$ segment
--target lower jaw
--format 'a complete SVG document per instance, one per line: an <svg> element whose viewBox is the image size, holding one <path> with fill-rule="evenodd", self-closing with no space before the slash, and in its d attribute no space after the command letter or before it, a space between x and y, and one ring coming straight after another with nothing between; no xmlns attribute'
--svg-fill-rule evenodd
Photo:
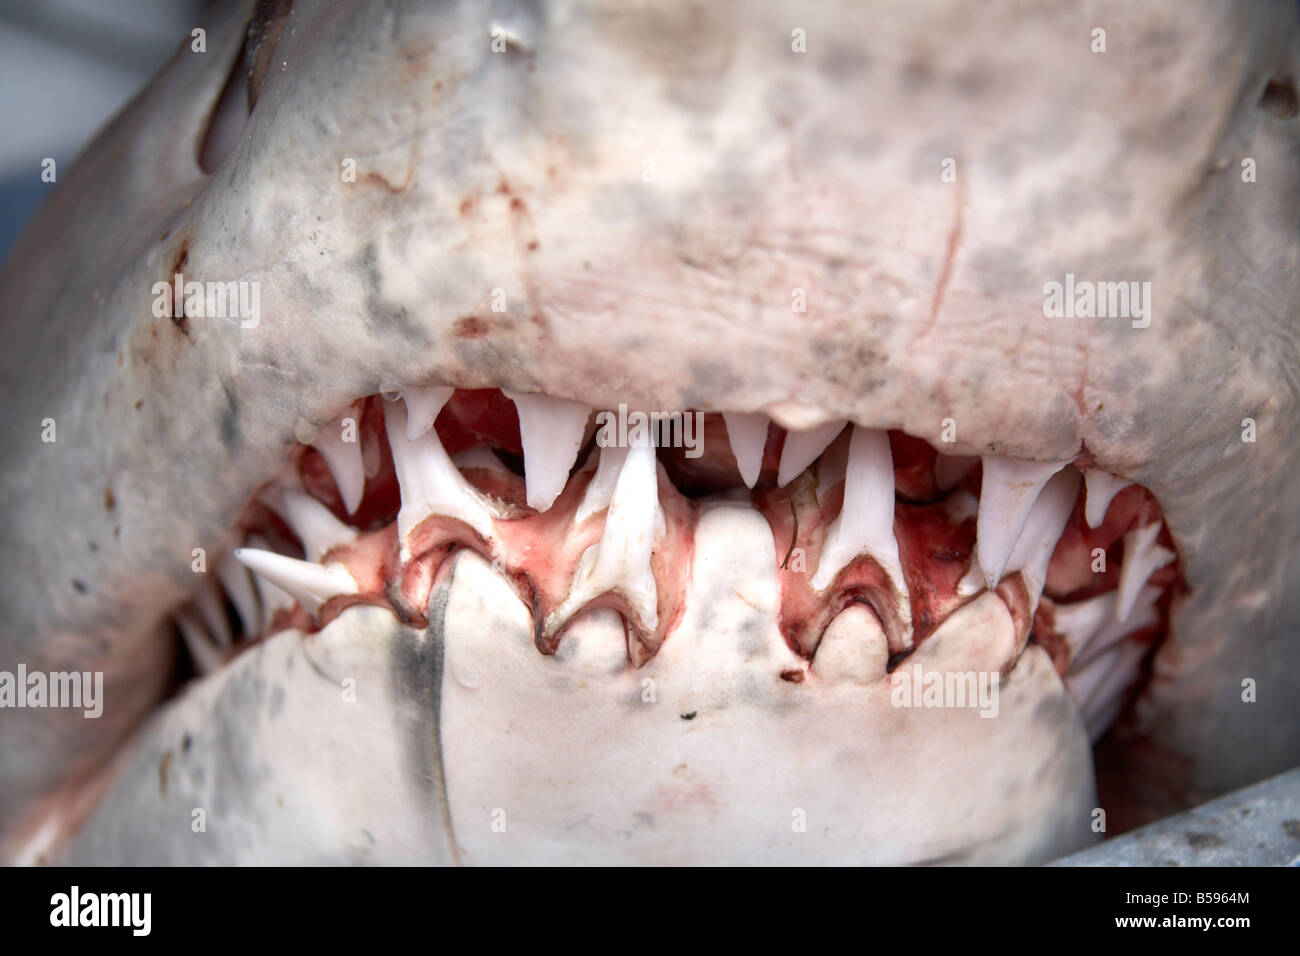
<svg viewBox="0 0 1300 956"><path fill-rule="evenodd" d="M628 668L622 624L611 609L577 621L552 656L536 652L530 615L503 578L472 552L456 556L431 593L428 628L410 628L379 607L356 605L313 634L287 629L255 646L159 713L115 774L118 782L62 856L76 862L675 863L1019 863L1044 861L1088 844L1095 794L1087 732L1046 652L1030 645L999 685L994 718L973 707L897 706L884 664L825 675L790 652L773 618L774 564L764 573L762 519L721 505L701 518L685 616L671 638L640 670ZM937 671L999 668L996 626L936 631L907 664ZM850 642L872 628L864 608L838 618L827 639ZM803 681L781 679L791 667L803 667Z"/></svg>

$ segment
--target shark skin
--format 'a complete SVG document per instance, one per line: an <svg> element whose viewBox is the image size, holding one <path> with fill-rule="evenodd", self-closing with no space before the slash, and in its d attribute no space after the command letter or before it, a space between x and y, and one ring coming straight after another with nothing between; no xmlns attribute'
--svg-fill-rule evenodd
<svg viewBox="0 0 1300 956"><path fill-rule="evenodd" d="M1282 771L1300 758L1300 485L1292 476L1300 433L1300 139L1292 77L1300 76L1300 28L1294 3L989 4L975 16L964 3L698 5L298 2L289 10L248 122L209 175L197 159L210 118L242 45L254 3L224 3L211 17L205 54L184 46L61 182L0 273L5 342L0 368L9 410L0 438L2 670L103 670L106 707L98 721L62 709L7 711L0 722L0 843L10 856L51 813L73 815L151 762L131 762L198 692L156 711L174 667L169 614L198 587L192 549L223 554L250 493L280 472L288 452L360 397L404 386L500 387L607 407L760 411L792 429L840 419L938 441L946 419L957 424L950 454L1078 460L1146 486L1161 502L1187 580L1143 697L1095 753L1102 801L1141 823ZM1084 814L1094 796L1078 722L1058 720L1056 744L1073 755L1061 783L1008 801L981 836L1033 861L1071 849L1066 821L1021 845L1004 834L1057 799ZM152 288L174 276L260 284L260 321L154 315ZM1151 283L1147 319L1046 317L1043 286L1067 277ZM109 796L80 838L96 859L149 859L129 801ZM428 861L455 862L455 779L433 800L404 793L401 813L432 816L393 835L428 834ZM951 834L924 835L881 861L995 860ZM391 651L391 680L375 682L386 708L401 713L415 657ZM440 775L457 742L443 738L439 756L389 757L408 774ZM279 859L354 860L352 850L316 854L310 827ZM960 751L968 735L935 726L935 761ZM316 704L285 705L307 737ZM990 755L987 773L1023 787ZM487 792L465 797L465 806L496 808ZM214 709L238 732L239 710Z"/></svg>

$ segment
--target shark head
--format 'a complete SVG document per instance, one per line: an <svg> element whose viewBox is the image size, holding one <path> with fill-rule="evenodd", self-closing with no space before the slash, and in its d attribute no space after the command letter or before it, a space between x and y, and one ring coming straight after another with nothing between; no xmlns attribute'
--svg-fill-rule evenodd
<svg viewBox="0 0 1300 956"><path fill-rule="evenodd" d="M1 273L8 415L0 436L2 669L13 677L0 737L0 832L8 858L124 862L1034 862L1290 766L1297 752L1300 485L1291 476L1300 427L1296 313L1300 300L1300 40L1294 3L917 4L460 3L224 3L61 181ZM99 716L59 705L54 689L62 674L99 675Z"/></svg>

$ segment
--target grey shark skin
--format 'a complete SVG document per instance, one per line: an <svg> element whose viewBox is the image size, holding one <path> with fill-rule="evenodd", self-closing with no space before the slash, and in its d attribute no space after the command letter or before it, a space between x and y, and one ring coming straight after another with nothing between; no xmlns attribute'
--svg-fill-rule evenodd
<svg viewBox="0 0 1300 956"><path fill-rule="evenodd" d="M417 676L465 643L435 618L427 633L381 622L380 610L342 616L313 639L287 631L237 661L222 681L155 711L173 665L168 615L196 586L191 549L222 553L248 495L282 467L290 445L361 396L413 383L512 388L611 406L764 410L790 428L838 417L935 440L947 417L958 425L954 452L1064 461L1080 454L1151 489L1163 506L1188 582L1144 696L1097 756L1113 773L1114 798L1145 820L1285 769L1300 759L1300 485L1291 475L1300 434L1300 125L1293 102L1300 52L1296 4L851 4L298 2L292 7L247 126L210 176L196 159L211 113L241 46L252 3L225 5L208 25L206 54L185 47L68 174L0 274L7 348L0 359L8 411L0 443L2 668L104 670L106 706L99 721L61 710L7 711L0 720L0 822L11 855L43 820L110 791L69 852L69 859L493 860L492 801L454 734L475 732L445 681ZM1038 860L1075 848L1094 800L1078 720L1032 704L1064 700L1046 682L1005 737L960 770L961 731L937 721L897 753L866 740L872 767L904 766L896 786L873 775L863 800L934 823L881 860ZM179 271L191 278L260 283L261 321L155 318L152 286ZM1043 285L1067 276L1151 282L1150 321L1044 317ZM796 699L745 700L719 734L743 742L747 719L772 741L770 772L803 759L816 728L779 716L818 709ZM367 716L328 720L305 677L276 678L298 656L321 666L331 696L349 673L373 694ZM546 752L534 763L501 763L520 778L503 809L523 814L545 792ZM563 694L539 677L534 699L592 720L614 721L574 684ZM973 774L989 782L980 826L942 812ZM705 754L697 797L726 819L727 768ZM540 836L512 859L565 858L565 846ZM161 837L147 796L162 791L178 833ZM750 845L767 859L809 859L777 837ZM484 598L478 612L510 636L514 612ZM834 754L812 754L793 777L824 769L836 787ZM659 836L639 858L689 860ZM787 830L797 795L771 791ZM224 824L192 836L196 806ZM1057 803L1075 822L1033 823ZM455 806L483 813L473 835ZM589 750L605 774L629 769ZM1244 679L1257 681L1258 701L1242 702ZM1242 441L1243 418L1255 419L1258 440ZM502 735L523 725L502 706ZM1022 686L1047 677L1033 660ZM820 700L837 716L853 700Z"/></svg>

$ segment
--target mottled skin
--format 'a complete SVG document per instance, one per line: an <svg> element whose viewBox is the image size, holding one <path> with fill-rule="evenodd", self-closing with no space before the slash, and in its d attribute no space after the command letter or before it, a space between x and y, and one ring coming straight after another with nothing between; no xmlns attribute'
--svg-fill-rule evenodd
<svg viewBox="0 0 1300 956"><path fill-rule="evenodd" d="M956 451L1060 460L1084 451L1101 467L1144 483L1162 502L1190 584L1133 724L1117 737L1137 756L1126 801L1147 817L1281 770L1300 757L1300 669L1293 632L1300 615L1300 487L1289 471L1300 434L1296 309L1300 295L1300 122L1262 92L1269 77L1300 74L1295 4L1005 4L973 11L966 3L689 5L653 6L315 3L297 3L241 142L209 178L196 163L197 144L238 47L251 3L224 8L209 27L207 55L182 51L68 176L0 274L7 346L0 359L9 413L0 446L0 497L8 503L0 553L5 624L0 666L104 668L111 705L96 723L54 712L6 712L0 731L0 818L12 834L59 781L99 764L152 706L171 663L158 625L195 585L190 549L218 550L250 492L282 465L288 444L359 396L404 383L502 386L609 404L767 411L790 427L838 416L936 439L944 417L957 420ZM262 324L154 318L149 290L181 261L189 278L261 281ZM1146 330L1119 320L1044 319L1042 285L1065 276L1152 282L1154 317ZM1240 703L1242 678L1259 680L1258 703ZM58 442L41 443L41 419L57 420ZM491 51L493 25L511 35L505 53ZM1090 52L1093 28L1107 29L1107 53ZM1243 417L1258 421L1258 442L1241 442ZM793 28L806 30L807 53L791 52ZM791 311L792 289L806 290L807 313ZM1256 160L1257 182L1242 182L1242 158ZM956 159L956 183L939 177L946 157ZM343 159L356 159L357 182L340 177ZM506 312L491 311L493 289L505 289Z"/></svg>

